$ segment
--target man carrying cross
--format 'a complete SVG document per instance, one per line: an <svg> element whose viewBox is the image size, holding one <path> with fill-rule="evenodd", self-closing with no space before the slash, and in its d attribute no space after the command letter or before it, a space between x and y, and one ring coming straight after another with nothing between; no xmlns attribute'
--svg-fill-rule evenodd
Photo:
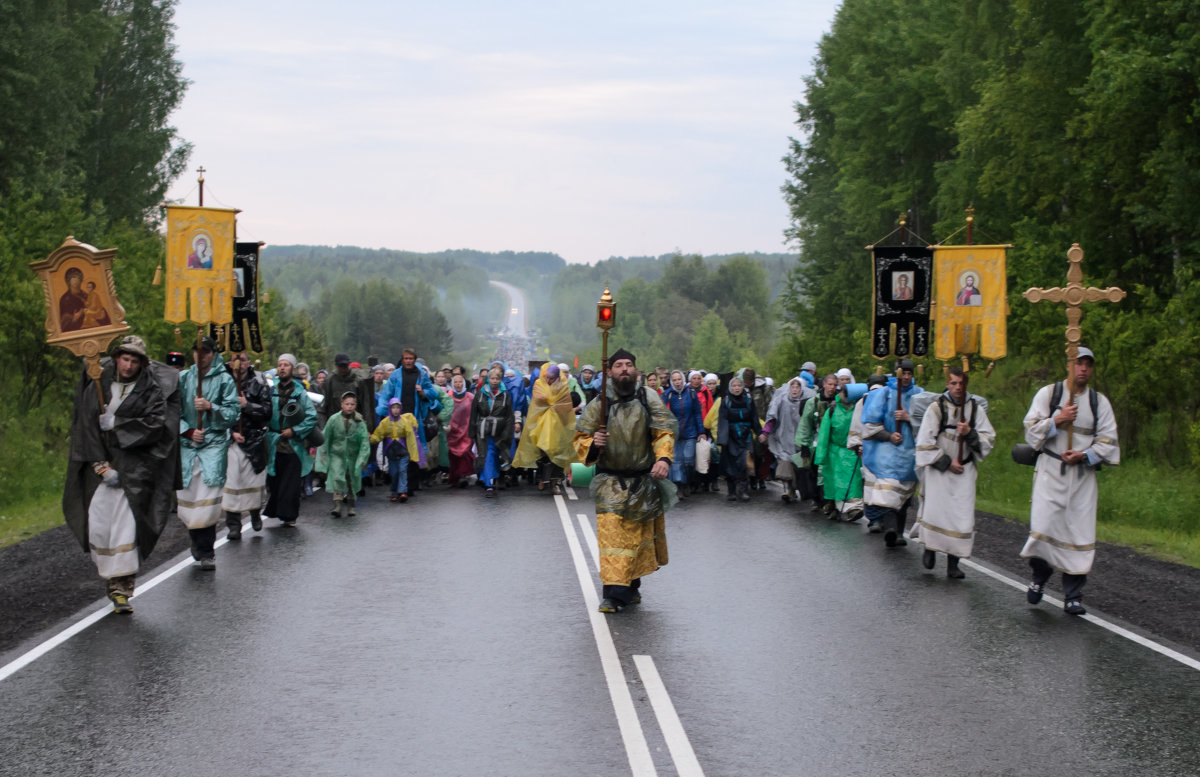
<svg viewBox="0 0 1200 777"><path fill-rule="evenodd" d="M1091 349L1080 347L1071 369L1070 386L1058 382L1039 389L1024 420L1025 439L1039 453L1034 476L1029 538L1020 555L1029 559L1034 574L1026 595L1031 605L1041 601L1046 583L1056 569L1063 572L1064 608L1068 614L1081 615L1086 612L1081 602L1083 588L1094 559L1098 492L1096 473L1101 464L1118 465L1120 457L1115 416L1109 399L1088 386L1096 360Z"/></svg>

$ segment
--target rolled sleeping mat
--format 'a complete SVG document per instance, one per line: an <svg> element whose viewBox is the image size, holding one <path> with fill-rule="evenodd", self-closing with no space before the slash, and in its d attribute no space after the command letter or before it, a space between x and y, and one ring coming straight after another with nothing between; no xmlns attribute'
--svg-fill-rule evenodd
<svg viewBox="0 0 1200 777"><path fill-rule="evenodd" d="M571 472L570 483L572 487L584 488L589 486L596 470L594 465L586 465L576 462L571 464L570 470Z"/></svg>

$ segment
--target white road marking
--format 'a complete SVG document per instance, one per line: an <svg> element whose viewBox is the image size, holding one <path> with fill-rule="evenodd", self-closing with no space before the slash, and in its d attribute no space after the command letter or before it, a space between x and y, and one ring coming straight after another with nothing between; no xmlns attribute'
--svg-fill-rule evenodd
<svg viewBox="0 0 1200 777"><path fill-rule="evenodd" d="M592 528L588 516L582 513L578 513L577 519L583 535L587 541L589 551L597 571L599 570L599 563L598 542L596 534Z"/></svg>
<svg viewBox="0 0 1200 777"><path fill-rule="evenodd" d="M1123 637L1194 669L1200 670L1200 661L1187 656L1108 621L1093 614L1087 614L1077 617L1095 624L1119 636ZM961 559L960 564L982 573L1000 582L1022 591L1028 590L1028 582L1024 582L993 570L967 559ZM1062 601L1046 594L1041 601L1056 606L1062 606Z"/></svg>
<svg viewBox="0 0 1200 777"><path fill-rule="evenodd" d="M599 598L563 498L557 494L554 498L584 597L605 677L632 772L635 777L657 777L657 772L653 762L605 615L598 612Z"/></svg>
<svg viewBox="0 0 1200 777"><path fill-rule="evenodd" d="M578 498L575 491L572 487L566 486L561 487L569 500L576 501Z"/></svg>
<svg viewBox="0 0 1200 777"><path fill-rule="evenodd" d="M93 612L66 629L38 645L0 669L0 682L13 674L101 620L113 612L111 604L106 603L103 607ZM195 563L193 559L187 558L143 583L139 584L132 598L136 598L157 585L164 580L191 566ZM113 617L136 617L134 616L117 616ZM222 540L213 546L221 544Z"/></svg>
<svg viewBox="0 0 1200 777"><path fill-rule="evenodd" d="M655 664L651 656L634 654L633 659L641 677L646 692L656 716L679 777L703 777L704 773L697 758Z"/></svg>

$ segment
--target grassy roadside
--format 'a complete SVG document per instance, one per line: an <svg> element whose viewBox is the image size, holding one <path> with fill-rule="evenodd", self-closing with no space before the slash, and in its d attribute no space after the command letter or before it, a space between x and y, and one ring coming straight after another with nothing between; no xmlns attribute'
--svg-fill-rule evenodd
<svg viewBox="0 0 1200 777"><path fill-rule="evenodd" d="M61 505L61 494L48 495L6 508L0 514L0 548L16 544L64 523Z"/></svg>

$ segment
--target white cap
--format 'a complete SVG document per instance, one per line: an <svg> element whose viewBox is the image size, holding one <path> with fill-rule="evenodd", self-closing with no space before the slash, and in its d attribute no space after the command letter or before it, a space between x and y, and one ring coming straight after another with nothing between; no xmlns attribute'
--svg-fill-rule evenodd
<svg viewBox="0 0 1200 777"><path fill-rule="evenodd" d="M1095 355L1091 349L1082 346L1078 348L1076 359L1091 358L1095 362L1096 360Z"/></svg>

